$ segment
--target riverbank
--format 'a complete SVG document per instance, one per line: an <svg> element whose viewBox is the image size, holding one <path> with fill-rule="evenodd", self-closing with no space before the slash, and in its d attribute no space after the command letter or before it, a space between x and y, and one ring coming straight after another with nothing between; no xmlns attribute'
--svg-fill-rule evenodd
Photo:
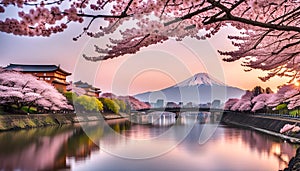
<svg viewBox="0 0 300 171"><path fill-rule="evenodd" d="M75 115L77 114L41 114L19 115L0 115L0 131L4 131L22 129L35 128L40 127L51 126L67 124L72 124L82 122L96 121L104 119L106 120L113 119L117 119L124 118L124 115L118 115L109 113L105 113L101 116L98 112L97 114Z"/></svg>
<svg viewBox="0 0 300 171"><path fill-rule="evenodd" d="M287 134L280 134L279 132L282 127L286 124L295 124L300 125L300 120L282 118L269 116L253 115L240 113L230 112L224 112L222 118L222 122L229 125L233 125L241 127L244 127L252 129L268 134L279 137L290 142L295 143L300 143L300 134L291 133Z"/></svg>

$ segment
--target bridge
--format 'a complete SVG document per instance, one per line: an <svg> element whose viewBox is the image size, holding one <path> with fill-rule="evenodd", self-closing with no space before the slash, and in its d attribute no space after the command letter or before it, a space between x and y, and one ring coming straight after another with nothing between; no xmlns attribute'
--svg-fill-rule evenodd
<svg viewBox="0 0 300 171"><path fill-rule="evenodd" d="M143 112L148 112L159 111L174 112L174 113L177 112L199 112L204 111L208 112L215 111L223 112L223 109L211 108L206 108L190 107L167 107L163 108L164 107L160 108L156 108L142 109L136 111Z"/></svg>
<svg viewBox="0 0 300 171"><path fill-rule="evenodd" d="M136 112L140 113L141 112L148 116L149 113L156 112L171 112L176 114L175 116L176 120L182 113L191 112L210 112L210 116L212 120L216 121L220 121L221 120L222 112L223 114L223 109L209 108L204 108L186 107L181 108L179 107L168 107L164 108L154 108L144 109L133 111L131 112L136 113Z"/></svg>

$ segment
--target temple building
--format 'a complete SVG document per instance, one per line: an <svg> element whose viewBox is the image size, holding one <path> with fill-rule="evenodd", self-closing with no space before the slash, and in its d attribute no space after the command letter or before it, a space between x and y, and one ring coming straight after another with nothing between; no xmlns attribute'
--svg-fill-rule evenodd
<svg viewBox="0 0 300 171"><path fill-rule="evenodd" d="M39 80L43 80L51 84L61 92L66 92L66 86L70 84L66 81L66 77L72 74L60 68L60 65L36 65L16 64L9 64L9 65L5 67L5 69L12 70L20 71L20 72L32 74L32 75L36 76Z"/></svg>
<svg viewBox="0 0 300 171"><path fill-rule="evenodd" d="M86 93L85 94L89 96L93 96L98 98L100 93L101 93L101 92L100 88L95 87L85 82L79 81L73 83L76 87L84 89Z"/></svg>

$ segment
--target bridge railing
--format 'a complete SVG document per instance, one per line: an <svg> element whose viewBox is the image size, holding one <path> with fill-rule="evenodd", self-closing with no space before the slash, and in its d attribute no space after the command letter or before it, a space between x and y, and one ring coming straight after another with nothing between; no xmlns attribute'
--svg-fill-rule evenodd
<svg viewBox="0 0 300 171"><path fill-rule="evenodd" d="M295 119L300 120L300 115L294 115L286 114L270 113L259 113L247 112L231 111L225 111L223 112L238 113L243 113L252 115L267 116L282 118L291 119Z"/></svg>
<svg viewBox="0 0 300 171"><path fill-rule="evenodd" d="M177 112L182 111L223 111L223 109L217 108L209 108L193 107L163 107L159 108L156 108L142 109L136 111L179 111Z"/></svg>

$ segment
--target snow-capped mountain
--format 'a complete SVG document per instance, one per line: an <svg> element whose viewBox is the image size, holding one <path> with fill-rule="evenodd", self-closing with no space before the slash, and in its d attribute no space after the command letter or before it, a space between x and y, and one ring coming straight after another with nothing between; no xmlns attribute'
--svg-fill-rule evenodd
<svg viewBox="0 0 300 171"><path fill-rule="evenodd" d="M217 99L223 102L227 101L230 98L239 98L243 95L245 91L241 89L235 87L229 86L218 80L206 73L199 73L173 86L157 91L149 92L138 94L134 96L138 99L145 102L154 102L158 99L162 99L166 102L177 102L175 103L181 102L185 103L192 102L197 104L202 103L212 102L212 101Z"/></svg>
<svg viewBox="0 0 300 171"><path fill-rule="evenodd" d="M206 73L199 73L177 84L176 86L181 87L189 86L202 85L208 85L213 86L211 85L227 86L224 83L214 78L208 74Z"/></svg>

